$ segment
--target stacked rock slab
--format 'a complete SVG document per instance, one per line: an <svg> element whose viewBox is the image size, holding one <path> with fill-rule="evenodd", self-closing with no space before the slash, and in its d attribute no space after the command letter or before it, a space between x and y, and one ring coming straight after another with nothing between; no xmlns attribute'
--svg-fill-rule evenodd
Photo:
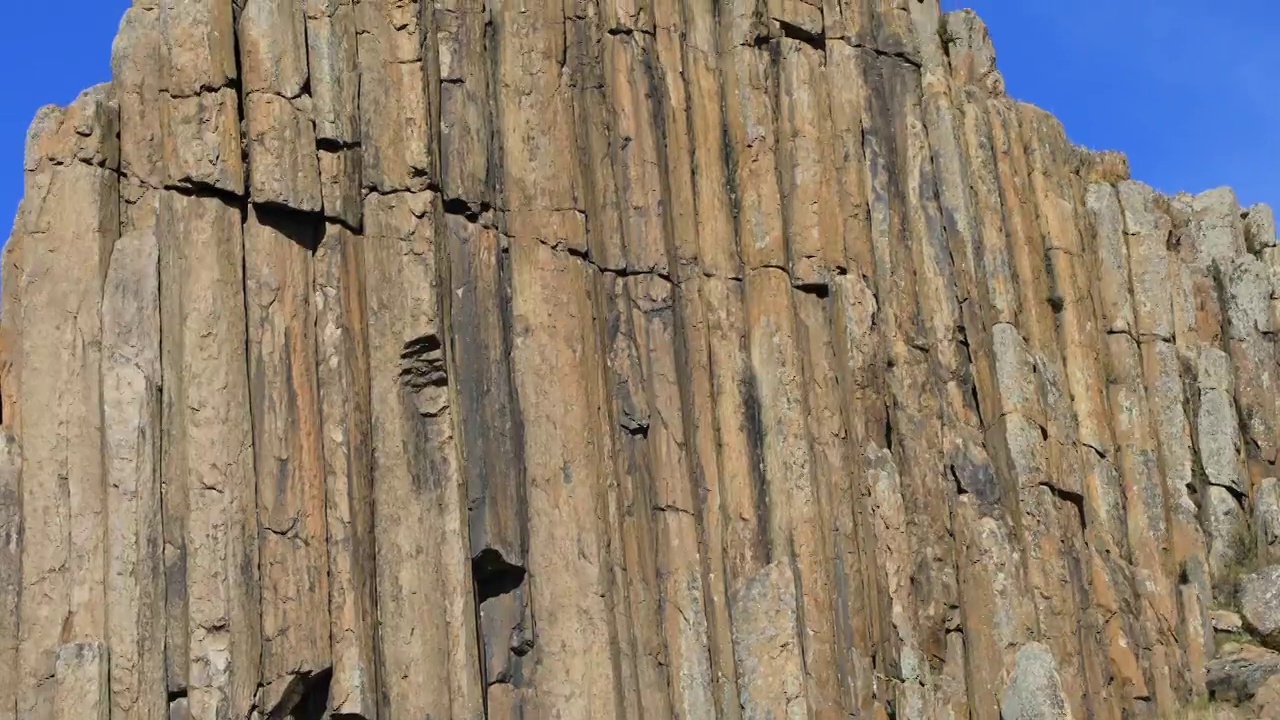
<svg viewBox="0 0 1280 720"><path fill-rule="evenodd" d="M1006 97L986 28L969 11L942 15L935 0L632 0L134 0L114 45L113 81L38 115L27 138L26 194L4 255L0 393L0 720L476 719L1170 718L1203 699L1214 648L1208 617L1255 565L1280 561L1279 249L1271 210L1240 207L1228 189L1168 198L1129 178L1124 157L1075 148L1049 114Z"/></svg>

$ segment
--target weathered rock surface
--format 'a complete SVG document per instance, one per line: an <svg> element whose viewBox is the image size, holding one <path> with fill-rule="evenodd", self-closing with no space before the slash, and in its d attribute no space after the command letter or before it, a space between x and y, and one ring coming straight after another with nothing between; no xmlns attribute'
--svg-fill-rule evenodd
<svg viewBox="0 0 1280 720"><path fill-rule="evenodd" d="M1221 656L1208 664L1207 687L1211 698L1215 701L1255 712L1252 717L1270 719L1280 716L1280 654L1266 649L1251 645L1227 645L1222 648Z"/></svg>
<svg viewBox="0 0 1280 720"><path fill-rule="evenodd" d="M1262 640L1263 644L1280 651L1280 566L1271 566L1239 579L1239 605L1246 626Z"/></svg>
<svg viewBox="0 0 1280 720"><path fill-rule="evenodd" d="M1279 253L1270 209L1240 207L1229 189L1166 198L1131 178L1124 156L1075 148L1051 115L1007 97L987 30L972 12L941 14L936 0L564 0L135 0L114 44L113 81L36 116L27 141L26 194L4 256L0 348L0 720L525 719L835 720L841 718L1037 720L1177 717L1214 693L1272 709L1280 700L1265 659L1214 659L1224 603L1239 601L1244 629L1275 643L1277 570L1251 571L1280 560Z"/></svg>

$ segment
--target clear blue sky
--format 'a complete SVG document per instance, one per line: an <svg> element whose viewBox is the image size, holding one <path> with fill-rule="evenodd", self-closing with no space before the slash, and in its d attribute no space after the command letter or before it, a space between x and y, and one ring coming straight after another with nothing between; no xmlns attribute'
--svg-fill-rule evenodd
<svg viewBox="0 0 1280 720"><path fill-rule="evenodd" d="M1165 191L1198 191L1224 184L1234 185L1243 203L1264 202L1280 206L1280 0L984 0L943 0L946 8L973 6L989 23L1010 94L1056 113L1074 141L1098 149L1116 149L1128 153L1135 176ZM0 136L0 241L8 229L21 193L22 148L27 124L41 104L70 102L82 88L109 79L110 43L128 0L62 0L58 2L11 2L6 10L5 36L0 45Z"/></svg>

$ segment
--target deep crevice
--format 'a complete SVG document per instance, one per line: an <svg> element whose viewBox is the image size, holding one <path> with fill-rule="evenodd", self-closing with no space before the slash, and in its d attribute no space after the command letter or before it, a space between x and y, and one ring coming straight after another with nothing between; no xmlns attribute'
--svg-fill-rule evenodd
<svg viewBox="0 0 1280 720"><path fill-rule="evenodd" d="M493 209L487 202L470 202L461 198L445 198L442 203L442 209L445 214L463 217L470 223L477 223L487 213Z"/></svg>
<svg viewBox="0 0 1280 720"><path fill-rule="evenodd" d="M446 387L448 382L448 375L441 341L437 335L432 334L413 339L403 345L401 356L400 380L403 385L412 390L419 390L429 387Z"/></svg>
<svg viewBox="0 0 1280 720"><path fill-rule="evenodd" d="M1065 490L1049 483L1042 483L1042 486L1049 490L1054 497L1059 500L1070 504L1074 506L1078 514L1082 531L1087 528L1087 520L1085 508L1085 499L1083 495L1075 492Z"/></svg>
<svg viewBox="0 0 1280 720"><path fill-rule="evenodd" d="M962 496L970 494L968 489L966 489L958 474L954 465L948 463L947 468L947 472L954 485L958 495Z"/></svg>
<svg viewBox="0 0 1280 720"><path fill-rule="evenodd" d="M472 558L472 576L475 585L478 605L490 599L513 592L523 584L527 576L527 571L524 567L508 562L498 550L486 547Z"/></svg>
<svg viewBox="0 0 1280 720"><path fill-rule="evenodd" d="M238 208L244 206L247 201L246 196L205 183L195 182L184 184L173 184L167 183L158 189L167 192L173 192L180 195L193 198L206 198L219 200L227 204Z"/></svg>
<svg viewBox="0 0 1280 720"><path fill-rule="evenodd" d="M362 144L358 141L345 141L334 138L328 138L318 137L316 141L317 150L334 153L349 150L360 149Z"/></svg>
<svg viewBox="0 0 1280 720"><path fill-rule="evenodd" d="M321 214L296 210L289 206L277 203L251 203L252 210L258 222L265 226L270 227L313 254L317 251L321 242L323 233L321 226L323 221Z"/></svg>
<svg viewBox="0 0 1280 720"><path fill-rule="evenodd" d="M295 676L283 693L279 702L275 707L270 709L266 715L267 720L321 720L327 717L332 673L332 668L326 668L314 674L302 674Z"/></svg>
<svg viewBox="0 0 1280 720"><path fill-rule="evenodd" d="M801 283L794 285L795 289L803 293L810 294L820 299L827 300L830 296L830 288L828 284L819 282L813 283Z"/></svg>
<svg viewBox="0 0 1280 720"><path fill-rule="evenodd" d="M619 419L619 427L627 434L633 437L642 438L647 438L649 430L649 423L625 414Z"/></svg>
<svg viewBox="0 0 1280 720"><path fill-rule="evenodd" d="M810 31L802 27L782 20L775 19L779 29L782 33L782 37L800 42L820 51L825 51L827 39L824 33Z"/></svg>

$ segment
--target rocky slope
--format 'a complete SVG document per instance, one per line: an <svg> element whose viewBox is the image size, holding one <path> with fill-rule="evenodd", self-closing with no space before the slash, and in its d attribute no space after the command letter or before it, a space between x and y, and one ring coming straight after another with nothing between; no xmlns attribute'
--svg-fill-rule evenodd
<svg viewBox="0 0 1280 720"><path fill-rule="evenodd" d="M1248 704L1280 666L1259 647L1222 665L1209 612L1279 600L1261 568L1280 562L1279 250L1270 210L1239 207L1229 190L1165 198L1130 178L1123 157L1074 148L1052 116L1006 97L986 30L972 13L941 14L933 0L138 0L119 28L112 82L38 115L28 136L26 195L5 253L0 390L0 720L481 719L1175 718L1223 687ZM1276 607L1241 612L1276 621Z"/></svg>

